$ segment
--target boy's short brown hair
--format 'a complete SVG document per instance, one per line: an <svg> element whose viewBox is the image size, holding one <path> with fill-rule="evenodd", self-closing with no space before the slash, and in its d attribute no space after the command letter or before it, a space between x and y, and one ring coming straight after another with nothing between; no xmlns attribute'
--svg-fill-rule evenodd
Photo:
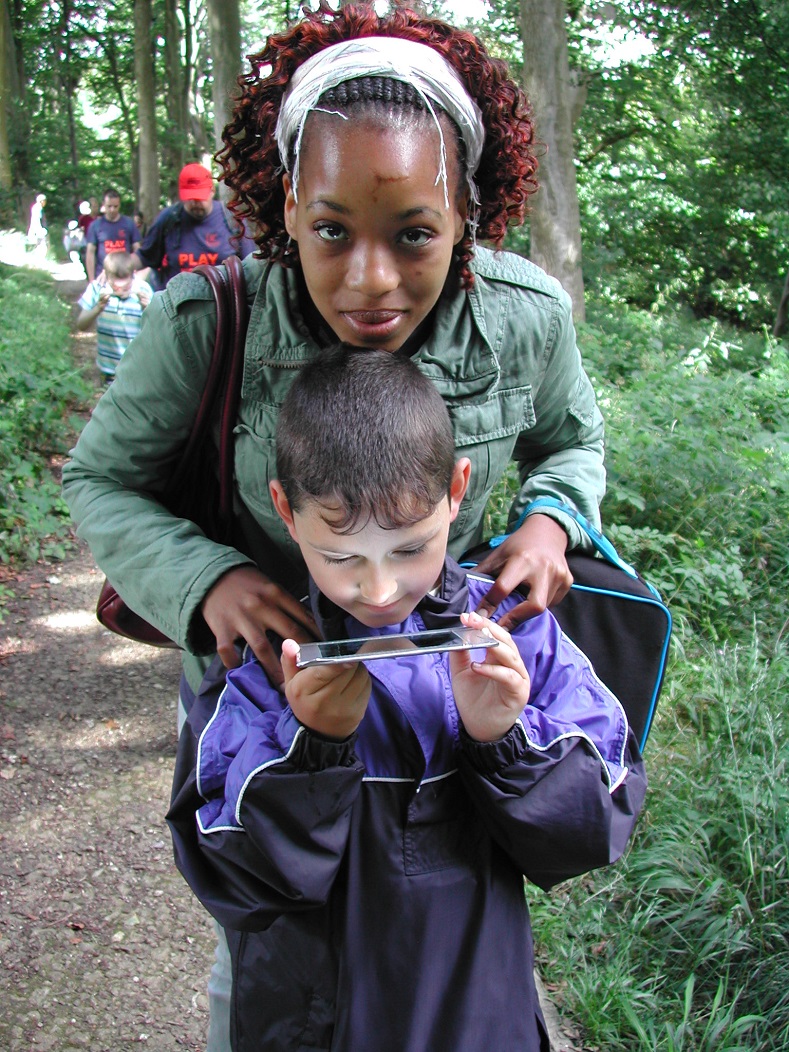
<svg viewBox="0 0 789 1052"><path fill-rule="evenodd" d="M112 252L105 256L103 265L105 272L110 278L121 279L127 278L134 273L134 267L131 255L127 252Z"/></svg>
<svg viewBox="0 0 789 1052"><path fill-rule="evenodd" d="M341 344L302 369L292 384L279 415L276 434L277 475L293 512L299 510L308 500L337 504L341 511L331 515L331 527L339 532L352 533L372 519L382 528L395 529L413 524L431 513L441 500L449 496L455 461L454 438L448 411L437 389L409 358L388 351L360 349Z"/></svg>

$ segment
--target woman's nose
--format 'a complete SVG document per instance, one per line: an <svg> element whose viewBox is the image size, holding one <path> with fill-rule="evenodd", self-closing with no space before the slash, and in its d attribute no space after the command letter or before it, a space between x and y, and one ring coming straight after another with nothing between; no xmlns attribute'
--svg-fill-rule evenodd
<svg viewBox="0 0 789 1052"><path fill-rule="evenodd" d="M378 298L397 288L399 284L399 273L393 256L388 246L379 243L361 242L355 248L351 255L346 276L347 287L355 292L359 292L370 298Z"/></svg>
<svg viewBox="0 0 789 1052"><path fill-rule="evenodd" d="M364 601L376 605L382 606L394 597L397 590L397 582L388 574L379 568L371 568L364 574L360 584L360 593Z"/></svg>

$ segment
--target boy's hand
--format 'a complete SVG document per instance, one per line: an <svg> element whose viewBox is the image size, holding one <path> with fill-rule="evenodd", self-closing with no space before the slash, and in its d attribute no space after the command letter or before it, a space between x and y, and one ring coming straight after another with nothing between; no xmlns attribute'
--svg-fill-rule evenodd
<svg viewBox="0 0 789 1052"><path fill-rule="evenodd" d="M282 649L282 669L285 680L285 694L296 718L309 729L323 736L340 740L347 738L357 729L365 713L371 692L371 681L368 671L361 662L313 666L298 669L296 665L300 645L291 639L285 639Z"/></svg>
<svg viewBox="0 0 789 1052"><path fill-rule="evenodd" d="M151 300L151 294L148 286L144 285L134 288L140 302L142 309L146 309Z"/></svg>
<svg viewBox="0 0 789 1052"><path fill-rule="evenodd" d="M490 742L500 739L509 732L529 701L531 685L529 676L509 633L498 625L476 613L461 614L461 622L469 628L486 630L499 642L499 646L486 649L485 662L473 662L468 651L454 651L449 654L450 668L455 701L465 729L471 738L481 742Z"/></svg>
<svg viewBox="0 0 789 1052"><path fill-rule="evenodd" d="M103 312L113 294L113 291L109 283L104 283L99 290L99 297L97 305Z"/></svg>

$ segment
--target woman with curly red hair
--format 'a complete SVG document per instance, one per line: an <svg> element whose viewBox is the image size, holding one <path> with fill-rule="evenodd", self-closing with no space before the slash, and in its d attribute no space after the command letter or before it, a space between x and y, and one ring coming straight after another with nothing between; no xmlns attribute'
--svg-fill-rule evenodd
<svg viewBox="0 0 789 1052"><path fill-rule="evenodd" d="M274 681L283 681L272 637L309 641L316 626L299 601L305 582L304 563L269 499L277 414L296 370L338 341L409 355L439 389L450 411L457 449L471 461L471 481L450 535L450 554L457 557L481 540L486 501L512 459L518 464L521 485L511 508L511 536L479 566L495 578L479 609L489 614L517 587L526 597L501 619L507 628L560 600L572 582L564 552L585 542L574 518L555 505L567 504L597 524L604 485L602 421L576 346L569 298L555 281L521 257L480 246L483 240L499 247L509 224L523 221L537 168L531 110L521 89L473 35L401 7L380 17L370 3L333 10L322 4L253 55L219 157L232 197L230 206L254 234L260 252L244 261L251 311L235 440L237 548L214 544L189 522L169 516L152 494L162 492L201 398L215 331L214 303L202 277L181 275L150 306L142 329L64 469L65 495L94 556L129 604L185 648L181 698L187 708L214 651L228 668L238 665L237 641L245 640ZM214 1035L208 1052L228 1046Z"/></svg>

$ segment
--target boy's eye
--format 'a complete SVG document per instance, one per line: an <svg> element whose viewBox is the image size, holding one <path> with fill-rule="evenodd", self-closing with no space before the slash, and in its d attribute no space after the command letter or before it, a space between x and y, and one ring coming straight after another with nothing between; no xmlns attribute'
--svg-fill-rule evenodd
<svg viewBox="0 0 789 1052"><path fill-rule="evenodd" d="M347 234L343 227L337 224L329 223L315 224L314 229L319 238L326 241L333 242L347 239Z"/></svg>
<svg viewBox="0 0 789 1052"><path fill-rule="evenodd" d="M419 555L425 552L427 548L427 544L423 544L415 548L409 549L404 549L397 552L398 555L408 558Z"/></svg>
<svg viewBox="0 0 789 1052"><path fill-rule="evenodd" d="M353 558L353 556L339 557L331 557L323 553L324 562L330 565L343 565L350 562Z"/></svg>
<svg viewBox="0 0 789 1052"><path fill-rule="evenodd" d="M433 235L430 231L423 229L411 229L405 231L399 236L402 243L410 247L421 247L427 244L431 240Z"/></svg>

